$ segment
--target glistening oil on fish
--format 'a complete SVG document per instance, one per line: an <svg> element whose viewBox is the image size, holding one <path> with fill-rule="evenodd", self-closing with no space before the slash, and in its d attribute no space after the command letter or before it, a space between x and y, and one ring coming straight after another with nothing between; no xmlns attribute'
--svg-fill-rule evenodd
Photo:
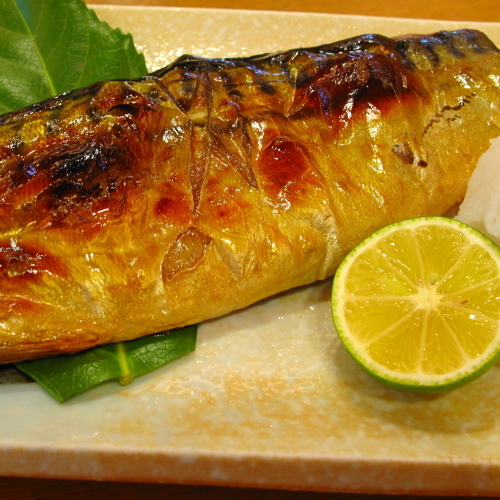
<svg viewBox="0 0 500 500"><path fill-rule="evenodd" d="M184 56L166 68L138 80L101 82L0 117L0 359L2 363L75 351L106 343L120 341L220 316L282 291L332 276L343 256L375 230L395 221L422 215L441 215L462 200L473 168L493 137L500 136L500 52L481 32L464 30L391 39L377 35L367 35L324 46L238 59L207 59Z"/></svg>

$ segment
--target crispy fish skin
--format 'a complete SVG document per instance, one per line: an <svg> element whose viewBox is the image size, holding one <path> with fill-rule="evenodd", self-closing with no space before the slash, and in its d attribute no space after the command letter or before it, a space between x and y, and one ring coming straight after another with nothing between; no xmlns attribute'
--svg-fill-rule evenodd
<svg viewBox="0 0 500 500"><path fill-rule="evenodd" d="M472 168L493 137L500 136L500 52L482 33L466 30L392 39L377 35L367 35L320 47L238 59L204 59L185 55L165 69L138 80L102 82L0 117L0 363L76 351L104 343L115 342L216 317L282 291L331 276L346 253L375 230L394 221L422 215L440 215L462 200Z"/></svg>

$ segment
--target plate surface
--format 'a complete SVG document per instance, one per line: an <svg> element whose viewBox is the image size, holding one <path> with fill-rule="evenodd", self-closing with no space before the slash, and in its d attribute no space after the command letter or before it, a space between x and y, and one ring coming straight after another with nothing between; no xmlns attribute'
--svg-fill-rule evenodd
<svg viewBox="0 0 500 500"><path fill-rule="evenodd" d="M200 326L197 352L123 387L111 382L60 405L35 384L0 385L0 475L209 484L330 491L497 495L500 491L500 369L496 366L480 379L459 390L438 396L406 394L381 386L362 371L342 349L333 327L329 307L331 280L302 288ZM500 25L268 12L150 8L95 7L100 18L133 34L136 43L145 54L151 71L162 66L184 53L211 56L238 56L326 43L355 35L377 32L389 36L468 27L481 29L500 45Z"/></svg>

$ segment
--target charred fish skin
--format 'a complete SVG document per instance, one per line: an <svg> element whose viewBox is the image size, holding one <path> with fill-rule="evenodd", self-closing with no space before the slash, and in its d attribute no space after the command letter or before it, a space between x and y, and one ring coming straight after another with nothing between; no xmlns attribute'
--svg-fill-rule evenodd
<svg viewBox="0 0 500 500"><path fill-rule="evenodd" d="M468 30L393 38L371 34L319 47L244 58L210 59L184 56L164 69L138 80L101 82L0 117L0 363L76 351L104 343L119 341L216 317L282 291L331 276L344 255L369 234L388 223L415 216L442 214L461 200L474 165L493 137L500 135L500 53L484 34Z"/></svg>

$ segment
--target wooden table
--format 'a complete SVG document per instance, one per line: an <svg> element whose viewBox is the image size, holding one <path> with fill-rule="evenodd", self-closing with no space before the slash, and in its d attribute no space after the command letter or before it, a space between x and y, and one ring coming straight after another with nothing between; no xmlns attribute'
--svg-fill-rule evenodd
<svg viewBox="0 0 500 500"><path fill-rule="evenodd" d="M417 18L443 20L454 20L500 22L500 5L498 0L437 0L433 2L428 2L420 0L374 0L276 0L272 1L268 0L85 0L90 4L129 5L158 6L204 8L216 8L287 11L326 13L373 16Z"/></svg>
<svg viewBox="0 0 500 500"><path fill-rule="evenodd" d="M36 499L49 498L53 500L75 500L91 498L94 500L119 498L123 500L141 498L148 499L167 498L171 500L206 499L222 500L229 499L324 500L359 499L368 500L397 499L397 496L293 492L284 491L198 486L101 482L41 479L9 478L0 478L0 499ZM226 8L331 13L355 15L400 17L447 20L500 22L500 10L498 0L440 0L428 3L421 0L380 0L376 1L358 0L278 0L272 2L266 0L86 0L90 4L96 4ZM412 500L420 497L410 496L401 498ZM439 497L424 497L430 499Z"/></svg>

